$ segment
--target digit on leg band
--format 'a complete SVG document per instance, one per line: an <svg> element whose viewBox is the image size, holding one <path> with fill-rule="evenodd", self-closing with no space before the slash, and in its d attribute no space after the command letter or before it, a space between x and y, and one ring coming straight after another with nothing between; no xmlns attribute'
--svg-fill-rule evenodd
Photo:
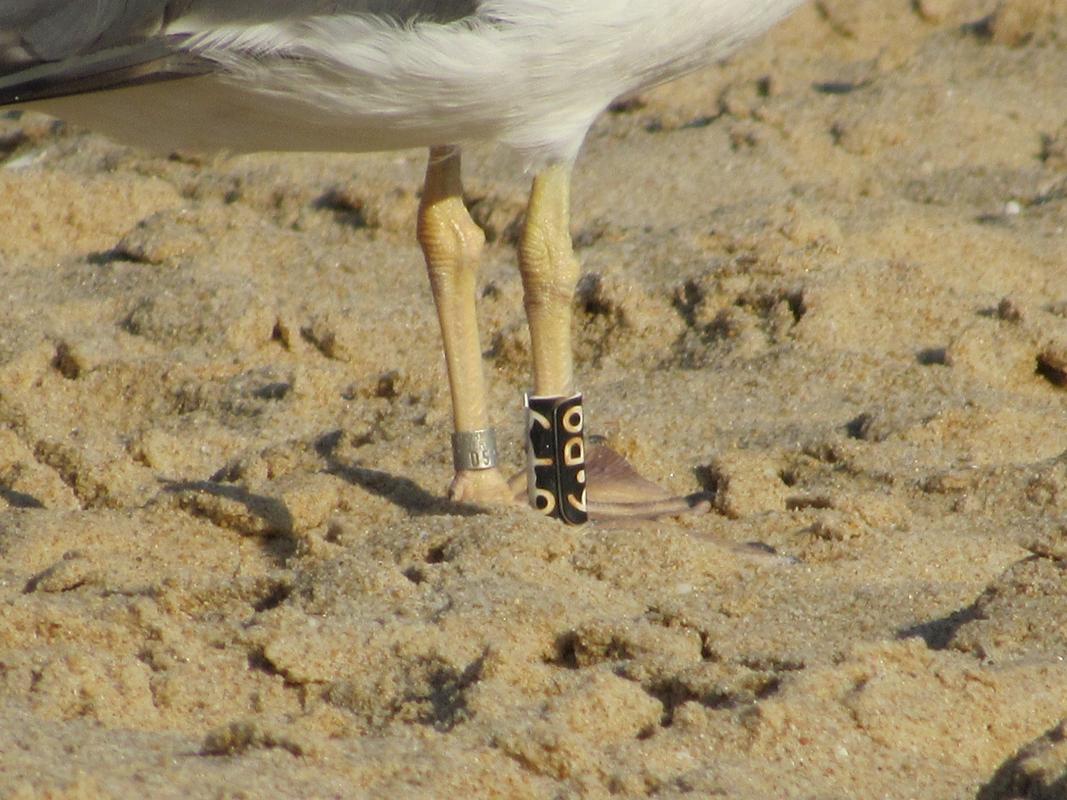
<svg viewBox="0 0 1067 800"><path fill-rule="evenodd" d="M495 433L491 427L474 431L460 431L452 434L452 447L454 468L458 471L463 470L482 470L497 466L497 455Z"/></svg>
<svg viewBox="0 0 1067 800"><path fill-rule="evenodd" d="M561 519L564 523L574 525L585 523L588 518L586 500L586 467L582 394L576 394L569 397L555 396L535 396L527 394L525 398L527 425L527 460L529 496L531 505L546 515Z"/></svg>

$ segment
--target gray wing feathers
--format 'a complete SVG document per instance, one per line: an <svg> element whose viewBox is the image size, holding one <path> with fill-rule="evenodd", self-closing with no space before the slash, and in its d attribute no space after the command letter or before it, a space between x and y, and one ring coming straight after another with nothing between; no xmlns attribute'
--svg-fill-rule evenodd
<svg viewBox="0 0 1067 800"><path fill-rule="evenodd" d="M0 66L39 61L55 61L92 50L108 48L117 44L151 36L159 32L171 3L166 0L95 0L72 2L68 0L16 0L16 2L0 4L0 40L18 45L0 50Z"/></svg>
<svg viewBox="0 0 1067 800"><path fill-rule="evenodd" d="M484 0L186 0L181 13L204 23L223 25L247 23L258 23L320 15L347 14L386 17L403 24L417 18L437 22L448 22L474 15Z"/></svg>
<svg viewBox="0 0 1067 800"><path fill-rule="evenodd" d="M416 19L446 24L475 14L483 0L0 0L0 105L37 100L201 73L212 69L214 65L182 49L181 43L191 35L220 26L268 23L320 15L345 14L385 17L402 24Z"/></svg>
<svg viewBox="0 0 1067 800"><path fill-rule="evenodd" d="M0 1L0 105L117 87L150 80L160 80L203 72L206 66L175 49L176 40L162 35L164 23L177 6L188 6L188 0L19 0L4 2Z"/></svg>
<svg viewBox="0 0 1067 800"><path fill-rule="evenodd" d="M0 78L0 106L42 100L62 96L117 88L143 83L175 79L205 73L213 67L210 63L189 54L174 50L166 39L154 39L135 45L101 50L85 56L77 56L56 62L45 62Z"/></svg>

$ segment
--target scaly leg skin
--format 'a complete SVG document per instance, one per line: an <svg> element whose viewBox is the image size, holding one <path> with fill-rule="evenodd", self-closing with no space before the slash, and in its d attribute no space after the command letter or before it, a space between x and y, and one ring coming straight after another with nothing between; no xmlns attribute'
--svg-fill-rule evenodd
<svg viewBox="0 0 1067 800"><path fill-rule="evenodd" d="M459 150L452 147L437 147L430 150L424 189L418 213L418 240L423 250L441 329L452 402L455 432L459 436L474 434L476 441L480 431L489 429L481 351L475 307L477 271L484 242L484 233L469 215L463 202ZM498 467L464 468L463 459L456 457L456 471L448 494L454 501L484 504L505 504L513 502L513 495ZM495 462L495 453L485 452L480 460L482 465ZM453 441L472 441L469 437Z"/></svg>
<svg viewBox="0 0 1067 800"><path fill-rule="evenodd" d="M574 395L571 320L574 291L579 275L579 265L573 252L570 234L570 165L556 164L543 169L534 179L519 249L519 263L524 289L524 304L529 324L533 363L533 393L534 397L562 398ZM708 511L709 503L692 498L674 497L641 476L619 455L606 447L592 448L584 464L578 464L577 481L588 484L588 494L572 493L580 522L582 505L591 519L646 519ZM535 467L567 461L572 450L575 455L584 448L572 438L552 459L539 458L532 448L528 453L527 488L532 505L547 513L564 506L567 497L547 498L545 490L535 485ZM545 420L545 413L538 413L533 419Z"/></svg>

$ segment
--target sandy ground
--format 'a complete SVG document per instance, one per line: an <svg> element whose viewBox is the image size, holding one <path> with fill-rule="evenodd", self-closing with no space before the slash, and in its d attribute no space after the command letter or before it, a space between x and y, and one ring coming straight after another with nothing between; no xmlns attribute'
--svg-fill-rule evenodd
<svg viewBox="0 0 1067 800"><path fill-rule="evenodd" d="M0 119L0 682L0 794L4 797L396 797L1067 798L1067 6L1059 3L976 0L823 0L725 64L622 104L594 127L577 168L574 229L584 268L574 336L591 425L671 490L713 492L712 514L633 529L566 529L522 509L488 513L447 503L449 399L429 292L412 232L423 153L362 156L155 157L33 115ZM494 413L508 463L518 468L528 349L512 247L528 180L512 157L488 147L467 151L469 203L490 237L481 310ZM780 556L738 552L751 541Z"/></svg>

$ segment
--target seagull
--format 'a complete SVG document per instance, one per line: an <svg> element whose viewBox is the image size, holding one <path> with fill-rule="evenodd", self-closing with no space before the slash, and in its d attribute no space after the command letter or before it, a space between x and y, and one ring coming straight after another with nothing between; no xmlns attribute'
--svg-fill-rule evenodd
<svg viewBox="0 0 1067 800"><path fill-rule="evenodd" d="M514 501L517 487L502 474L489 417L475 308L477 271L485 236L464 208L460 153L464 143L495 141L516 152L534 175L517 252L532 352L532 387L526 395L526 500L537 510L571 525L600 517L673 515L698 509L693 499L671 497L607 448L586 446L584 402L576 387L570 332L573 296L580 272L569 234L571 169L595 117L617 98L654 86L723 57L788 14L803 0L92 0L8 0L0 5L0 104L42 111L123 141L157 150L366 152L422 147L430 150L416 225L442 333L453 414L451 498L480 505Z"/></svg>

